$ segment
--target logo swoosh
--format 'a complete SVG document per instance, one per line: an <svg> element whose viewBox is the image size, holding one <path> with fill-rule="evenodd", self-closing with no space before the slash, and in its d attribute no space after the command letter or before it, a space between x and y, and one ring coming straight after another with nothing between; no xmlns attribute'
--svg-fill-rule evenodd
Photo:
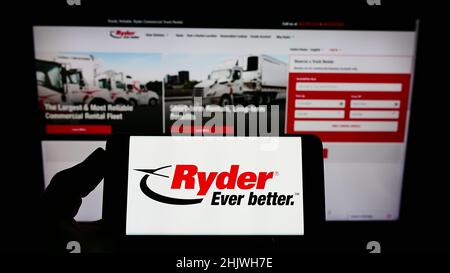
<svg viewBox="0 0 450 273"><path fill-rule="evenodd" d="M147 180L149 176L149 174L145 174L142 178L140 182L140 188L143 193L150 198L156 201L169 204L178 205L188 205L201 203L203 199L202 198L198 199L183 199L170 197L162 195L159 194L151 190L147 185Z"/></svg>

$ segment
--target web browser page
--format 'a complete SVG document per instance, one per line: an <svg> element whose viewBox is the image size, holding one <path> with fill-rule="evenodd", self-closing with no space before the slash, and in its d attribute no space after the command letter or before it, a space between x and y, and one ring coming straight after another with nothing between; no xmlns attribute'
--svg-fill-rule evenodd
<svg viewBox="0 0 450 273"><path fill-rule="evenodd" d="M107 136L113 133L127 133L135 135L169 134L224 135L317 134L324 143L327 220L396 220L399 214L411 96L416 38L415 29L395 30L351 30L332 25L324 29L283 28L279 29L160 27L146 27L34 26L37 87L46 185L54 173L84 159L94 145L103 145ZM90 202L85 202L77 216L77 220L95 220L101 217L101 193ZM56 156L60 150L68 151ZM292 164L287 157L285 164Z"/></svg>
<svg viewBox="0 0 450 273"><path fill-rule="evenodd" d="M232 140L226 137L162 137L132 136L130 140L127 198L126 235L304 235L303 199L302 148L300 137L289 137L277 139L278 144L276 149L267 148L273 140L266 137L237 137ZM235 150L245 150L247 154L236 157ZM289 160L293 164L284 164L284 160ZM265 159L255 161L255 157Z"/></svg>

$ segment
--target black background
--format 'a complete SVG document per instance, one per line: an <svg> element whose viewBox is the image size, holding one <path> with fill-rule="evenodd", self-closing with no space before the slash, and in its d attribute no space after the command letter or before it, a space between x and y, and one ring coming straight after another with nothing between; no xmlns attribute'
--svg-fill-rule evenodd
<svg viewBox="0 0 450 273"><path fill-rule="evenodd" d="M418 18L420 23L410 127L400 220L395 222L328 222L323 237L317 241L317 247L311 251L368 253L365 248L367 241L376 240L381 243L383 252L447 251L448 235L447 221L449 199L447 195L449 153L447 141L448 113L448 72L447 17L438 11L445 9L428 2L417 3L381 0L382 6L368 6L365 1L295 1L205 2L182 1L169 3L154 1L93 1L81 0L82 5L69 7L64 1L22 3L18 6L8 8L11 16L2 18L2 26L5 30L2 39L9 49L4 49L6 62L2 66L6 71L2 80L2 138L2 204L2 239L0 249L4 251L34 251L38 246L30 245L30 237L39 236L33 232L40 221L35 215L40 195L43 190L41 156L38 127L31 25L35 22L53 21L59 24L84 21L94 24L108 18L125 14L131 17L203 20L232 22L286 20L298 18L320 20L342 20L348 22L360 22L364 29L379 28L380 24L393 27Z"/></svg>

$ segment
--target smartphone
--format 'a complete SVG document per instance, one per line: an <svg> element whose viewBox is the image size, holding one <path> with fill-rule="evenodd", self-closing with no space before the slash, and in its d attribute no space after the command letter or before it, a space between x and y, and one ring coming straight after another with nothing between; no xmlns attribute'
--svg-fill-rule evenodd
<svg viewBox="0 0 450 273"><path fill-rule="evenodd" d="M325 222L323 169L323 153L321 141L312 135L279 136L275 137L167 136L121 136L114 136L107 142L106 149L109 161L109 170L105 177L104 193L103 220L119 238L137 243L153 238L162 242L166 240L195 240L199 243L199 238L210 245L217 240L223 245L244 240L262 241L275 237L302 237L314 234L314 230Z"/></svg>

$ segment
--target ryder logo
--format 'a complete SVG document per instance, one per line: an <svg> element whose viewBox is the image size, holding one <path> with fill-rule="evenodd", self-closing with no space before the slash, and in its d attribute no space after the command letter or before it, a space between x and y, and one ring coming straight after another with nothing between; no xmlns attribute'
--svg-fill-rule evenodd
<svg viewBox="0 0 450 273"><path fill-rule="evenodd" d="M142 178L140 182L140 188L143 193L148 197L156 201L169 204L180 205L187 205L200 203L203 199L202 198L192 199L187 199L175 198L162 195L157 193L148 187L147 182L150 175L153 175L162 177L169 178L169 176L157 173L157 171L168 168L173 166L169 165L158 168L154 169L136 169L134 170L146 173Z"/></svg>
<svg viewBox="0 0 450 273"><path fill-rule="evenodd" d="M119 39L135 39L139 38L136 33L135 31L131 31L125 30L126 31L120 30L112 30L111 32L110 30L110 35L112 38Z"/></svg>
<svg viewBox="0 0 450 273"><path fill-rule="evenodd" d="M248 205L293 205L293 195L280 195L276 192L270 192L266 195L257 195L251 190L260 191L264 191L269 183L273 184L273 180L277 173L273 171L262 171L258 172L246 171L240 172L240 165L231 165L229 170L219 172L215 171L206 172L201 170L195 165L181 164L175 166L170 186L170 191L187 190L195 190L195 198L188 199L178 198L162 195L151 189L150 175L162 177L170 179L168 175L157 173L161 170L172 167L172 165L165 166L153 169L134 169L146 174L140 179L140 188L143 194L156 201L168 204L179 205L189 205L201 203L210 190L214 189L212 196L211 205L240 205L245 196L244 194L229 194L225 195L221 192L227 189L227 193L234 190L249 192L248 199Z"/></svg>

